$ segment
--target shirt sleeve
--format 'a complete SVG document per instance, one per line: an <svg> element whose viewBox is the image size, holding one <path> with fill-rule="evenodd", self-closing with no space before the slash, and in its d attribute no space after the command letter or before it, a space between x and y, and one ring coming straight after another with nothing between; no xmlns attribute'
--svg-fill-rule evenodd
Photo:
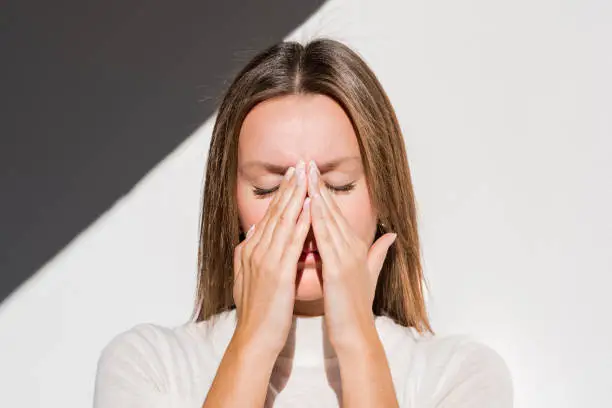
<svg viewBox="0 0 612 408"><path fill-rule="evenodd" d="M455 336L427 346L424 366L424 374L421 381L418 401L424 402L413 408L427 407L432 408L513 408L513 384L510 370L501 356L492 348L466 336Z"/></svg>
<svg viewBox="0 0 612 408"><path fill-rule="evenodd" d="M98 361L94 393L94 408L137 408L141 407L154 408L178 408L201 407L204 400L199 400L188 394L177 392L170 382L170 374L175 369L167 364L168 358L164 356L169 352L168 329L150 324L141 324L115 337L103 350Z"/></svg>

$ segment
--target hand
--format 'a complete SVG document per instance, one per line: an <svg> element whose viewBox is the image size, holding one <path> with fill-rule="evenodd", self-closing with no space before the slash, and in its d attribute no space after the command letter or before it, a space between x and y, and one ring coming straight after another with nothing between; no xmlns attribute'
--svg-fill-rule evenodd
<svg viewBox="0 0 612 408"><path fill-rule="evenodd" d="M332 196L320 180L320 175L315 163L311 161L309 168L308 192L311 199L311 220L318 250L322 260L322 268L325 320L330 341L336 350L360 344L360 340L366 335L375 332L374 318L372 308L377 281L388 250L396 238L396 234L388 233L379 238L371 247L360 239L352 230Z"/></svg>
<svg viewBox="0 0 612 408"><path fill-rule="evenodd" d="M237 245L234 252L234 279L233 296L236 304L238 321L235 335L245 340L257 350L270 351L275 357L282 350L291 327L295 296L295 285L297 265L310 225L309 197L305 199L306 187L305 165L301 160L296 168L289 168L278 190L262 220L250 228L244 241Z"/></svg>

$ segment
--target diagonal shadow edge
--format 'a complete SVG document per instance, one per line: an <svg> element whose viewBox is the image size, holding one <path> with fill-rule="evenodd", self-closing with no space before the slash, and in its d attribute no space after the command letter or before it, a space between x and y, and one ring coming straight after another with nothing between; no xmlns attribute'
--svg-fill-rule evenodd
<svg viewBox="0 0 612 408"><path fill-rule="evenodd" d="M137 2L91 5L69 0L58 5L39 1L35 12L17 1L7 8L0 43L8 63L0 66L0 83L11 101L4 101L2 107L0 163L0 226L0 303L5 300L75 237L89 226L214 113L220 95L234 73L256 52L282 39L320 8L324 1L285 2L278 0L255 2L210 2L143 4ZM64 30L53 29L60 23Z"/></svg>

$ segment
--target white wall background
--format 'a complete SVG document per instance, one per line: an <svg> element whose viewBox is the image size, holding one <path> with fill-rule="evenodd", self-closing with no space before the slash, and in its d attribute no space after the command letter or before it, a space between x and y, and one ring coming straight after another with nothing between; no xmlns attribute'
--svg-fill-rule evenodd
<svg viewBox="0 0 612 408"><path fill-rule="evenodd" d="M612 46L612 2L590 0L576 1L339 1L333 0L288 37L303 41L326 34L353 46L371 65L388 92L404 130L419 206L426 276L431 286L429 305L434 327L439 334L470 333L495 348L506 359L515 379L515 407L600 407L612 405L612 277ZM175 326L189 319L195 285L197 228L202 180L213 118L146 176L144 180L0 306L0 407L82 407L91 405L96 364L101 349L115 334L143 321Z"/></svg>

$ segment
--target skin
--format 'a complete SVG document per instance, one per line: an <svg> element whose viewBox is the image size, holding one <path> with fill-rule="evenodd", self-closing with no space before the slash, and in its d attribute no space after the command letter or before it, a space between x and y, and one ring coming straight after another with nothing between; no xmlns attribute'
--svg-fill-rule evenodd
<svg viewBox="0 0 612 408"><path fill-rule="evenodd" d="M397 407L398 405L390 371L385 352L375 327L371 308L377 281L388 250L396 238L396 234L386 233L370 245L355 235L339 207L320 181L315 162L310 162L309 196L313 199L310 206L311 221L323 260L323 277L325 301L325 320L331 342L338 356L342 381L342 406L354 408L359 407Z"/></svg>
<svg viewBox="0 0 612 408"><path fill-rule="evenodd" d="M243 123L240 133L238 151L237 202L241 226L244 232L263 218L270 203L277 191L264 196L255 195L254 188L269 190L279 186L287 169L302 160L307 164L311 159L317 164L321 180L354 233L364 242L372 243L375 237L377 216L372 206L362 165L358 141L350 120L341 107L329 97L322 95L292 95L270 99L259 104L249 112ZM321 258L310 257L297 264L296 288L294 314L306 316L319 316L324 314L322 266ZM304 247L310 249L318 248L312 226L305 240ZM355 183L351 191L335 191L329 187L340 187Z"/></svg>
<svg viewBox="0 0 612 408"><path fill-rule="evenodd" d="M240 223L247 236L234 250L234 294L238 315L238 324L203 406L262 406L275 357L284 346L291 324L291 315L317 316L324 315L329 337L338 357L342 381L342 407L396 407L397 403L391 375L384 349L377 333L371 309L376 283L388 249L395 239L395 234L385 234L374 243L377 217L372 208L355 133L345 112L330 98L319 95L277 97L259 104L245 118L239 140L237 194ZM304 248L318 248L318 257L299 257ZM347 192L336 190L347 185L351 187Z"/></svg>

